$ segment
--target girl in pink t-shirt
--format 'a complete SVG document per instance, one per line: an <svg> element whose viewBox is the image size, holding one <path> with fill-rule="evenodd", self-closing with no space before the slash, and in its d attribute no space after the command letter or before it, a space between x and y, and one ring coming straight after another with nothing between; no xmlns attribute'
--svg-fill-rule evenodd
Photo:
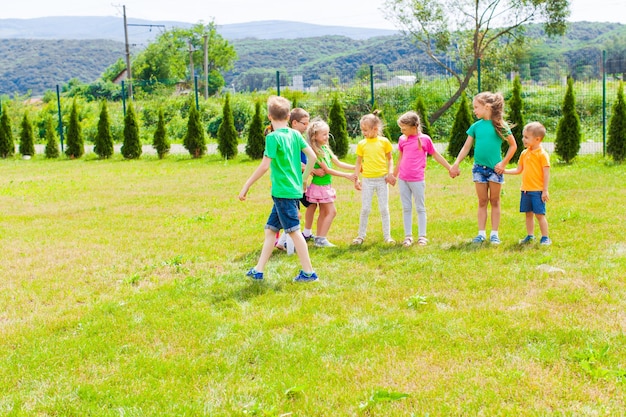
<svg viewBox="0 0 626 417"><path fill-rule="evenodd" d="M430 155L450 172L451 166L434 147L431 138L421 132L420 119L416 112L410 111L399 117L398 124L402 133L398 143L399 157L393 176L399 178L399 188L403 213L403 218L405 237L403 245L409 248L414 242L412 232L412 201L414 199L418 218L418 237L417 244L423 246L427 244L426 231L427 219L425 205L425 171L427 160L427 155Z"/></svg>

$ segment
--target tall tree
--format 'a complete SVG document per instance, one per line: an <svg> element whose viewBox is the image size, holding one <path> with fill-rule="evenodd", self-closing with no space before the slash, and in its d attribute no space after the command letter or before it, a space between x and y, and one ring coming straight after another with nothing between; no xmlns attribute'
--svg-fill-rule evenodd
<svg viewBox="0 0 626 417"><path fill-rule="evenodd" d="M101 109L98 124L96 137L94 147L94 151L100 158L104 159L109 158L113 155L114 151L113 138L110 129L110 123L106 101L107 100L102 100Z"/></svg>
<svg viewBox="0 0 626 417"><path fill-rule="evenodd" d="M230 105L230 94L227 94L225 98L222 121L218 129L217 135L218 143L218 150L224 159L232 159L238 154L238 134L234 122L234 118L231 106Z"/></svg>
<svg viewBox="0 0 626 417"><path fill-rule="evenodd" d="M25 112L21 124L20 136L19 149L19 153L24 156L33 156L35 155L33 127L28 116L28 112Z"/></svg>
<svg viewBox="0 0 626 417"><path fill-rule="evenodd" d="M575 98L573 86L573 79L570 77L567 82L567 88L562 110L562 116L558 123L555 144L555 153L560 156L563 161L567 163L571 162L577 155L579 151L581 142L581 134L580 119L575 107Z"/></svg>
<svg viewBox="0 0 626 417"><path fill-rule="evenodd" d="M470 109L466 94L464 91L461 95L461 99L457 110L452 129L449 141L447 152L450 157L455 158L462 148L468 136L467 130L473 122L472 113ZM468 155L469 157L473 157L474 149L473 146Z"/></svg>
<svg viewBox="0 0 626 417"><path fill-rule="evenodd" d="M207 24L199 23L190 28L174 28L163 33L138 54L132 65L134 79L143 81L148 90L157 83L173 83L183 79L193 80L195 74L190 73L188 65L190 61L189 52L191 47L191 58L194 64L194 73L203 74L204 54L204 36L208 39L209 92L213 94L224 85L223 73L233 68L237 55L234 47L217 32L217 27L213 21Z"/></svg>
<svg viewBox="0 0 626 417"><path fill-rule="evenodd" d="M609 127L607 149L607 153L617 162L622 162L626 157L626 104L624 100L624 95L623 82L620 81L618 90L617 99L613 107L613 113L610 120Z"/></svg>
<svg viewBox="0 0 626 417"><path fill-rule="evenodd" d="M331 135L331 139L329 142L331 148L338 158L343 158L347 155L349 147L347 128L347 123L344 109L341 104L337 95L335 95L329 112L329 131Z"/></svg>
<svg viewBox="0 0 626 417"><path fill-rule="evenodd" d="M71 110L67 133L67 144L65 152L67 156L71 159L79 158L83 156L84 152L84 141L78 113L78 108L76 100L74 98Z"/></svg>
<svg viewBox="0 0 626 417"><path fill-rule="evenodd" d="M56 131L52 117L53 116L47 115L45 122L45 140L46 138L45 154L46 158L59 158L60 154L59 144L57 138Z"/></svg>
<svg viewBox="0 0 626 417"><path fill-rule="evenodd" d="M4 109L0 107L1 114L0 117L0 157L5 158L13 156L15 152L15 143L13 137L10 119L8 114L8 110L5 105Z"/></svg>
<svg viewBox="0 0 626 417"><path fill-rule="evenodd" d="M513 83L512 96L508 103L509 110L508 112L510 121L512 125L511 130L516 141L517 147L516 151L510 161L511 162L517 162L521 153L524 149L522 138L523 136L523 129L525 124L523 114L523 105L521 88L522 88L521 82L519 76L516 76ZM509 143L503 140L502 150L503 156L508 151Z"/></svg>
<svg viewBox="0 0 626 417"><path fill-rule="evenodd" d="M159 108L157 127L154 133L153 140L153 146L155 149L159 158L162 159L169 153L170 149L170 143L167 137L167 133L163 109Z"/></svg>
<svg viewBox="0 0 626 417"><path fill-rule="evenodd" d="M186 134L183 139L183 144L193 158L201 158L206 152L206 146L204 130L200 120L199 112L191 99L189 105L190 107Z"/></svg>
<svg viewBox="0 0 626 417"><path fill-rule="evenodd" d="M420 118L420 122L421 128L422 133L429 136L433 139L432 133L433 134L431 126L428 119L426 110L424 102L421 95L417 98L415 107L416 111Z"/></svg>
<svg viewBox="0 0 626 417"><path fill-rule="evenodd" d="M129 159L138 159L142 153L142 147L139 132L139 126L132 102L129 103L125 118L124 119L124 128L123 133L124 137L123 144L120 150L124 158Z"/></svg>
<svg viewBox="0 0 626 417"><path fill-rule="evenodd" d="M566 31L570 0L542 0L524 1L502 0L385 0L386 17L394 22L406 33L412 36L421 49L427 53L431 60L441 67L457 81L459 87L443 106L432 114L430 122L434 122L457 101L462 92L466 90L477 69L479 59L489 54L494 49L502 48L506 40L511 40L510 45L519 44L513 40L523 39L523 25L536 21L544 21L546 35L561 35ZM450 54L456 55L455 66L443 57Z"/></svg>
<svg viewBox="0 0 626 417"><path fill-rule="evenodd" d="M265 139L263 121L261 110L262 109L261 102L257 100L255 103L255 112L248 129L248 138L245 150L247 155L252 159L261 159L263 156L265 145Z"/></svg>

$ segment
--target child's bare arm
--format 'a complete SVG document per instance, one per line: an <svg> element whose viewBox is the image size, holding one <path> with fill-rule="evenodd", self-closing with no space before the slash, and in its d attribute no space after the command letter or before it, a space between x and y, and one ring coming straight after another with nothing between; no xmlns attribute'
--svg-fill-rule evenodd
<svg viewBox="0 0 626 417"><path fill-rule="evenodd" d="M260 164L250 177L248 179L244 185L238 196L239 200L244 201L251 186L269 170L271 161L271 158L264 156Z"/></svg>
<svg viewBox="0 0 626 417"><path fill-rule="evenodd" d="M542 201L546 202L549 201L549 194L548 190L550 177L550 168L549 166L545 166L544 168L543 166L543 173L544 181L542 193Z"/></svg>

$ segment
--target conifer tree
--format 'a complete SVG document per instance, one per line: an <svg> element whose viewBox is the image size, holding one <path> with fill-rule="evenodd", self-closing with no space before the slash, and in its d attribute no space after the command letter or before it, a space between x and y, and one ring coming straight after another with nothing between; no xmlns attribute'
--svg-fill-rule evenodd
<svg viewBox="0 0 626 417"><path fill-rule="evenodd" d="M139 128L136 115L131 101L129 103L124 121L124 131L123 129L124 139L123 144L120 151L124 158L129 159L138 159L142 153L142 147L139 134Z"/></svg>
<svg viewBox="0 0 626 417"><path fill-rule="evenodd" d="M217 135L218 143L218 150L223 158L228 159L234 158L238 152L238 135L234 123L234 118L230 104L230 95L227 93L224 104L222 121L218 129Z"/></svg>
<svg viewBox="0 0 626 417"><path fill-rule="evenodd" d="M34 140L33 127L30 121L28 116L28 112L25 112L21 123L20 137L19 148L19 153L24 156L35 156Z"/></svg>
<svg viewBox="0 0 626 417"><path fill-rule="evenodd" d="M516 141L517 147L516 151L511 160L512 163L517 162L521 153L524 149L522 138L523 136L523 128L525 124L523 116L523 104L521 91L522 85L519 76L516 76L513 83L512 96L508 103L509 109L509 120L512 124L511 131ZM509 147L508 142L503 141L502 148L502 154L505 155Z"/></svg>
<svg viewBox="0 0 626 417"><path fill-rule="evenodd" d="M248 138L245 150L247 155L252 159L261 159L263 156L265 145L265 139L263 121L261 113L261 109L262 107L260 101L255 101L255 112L248 130Z"/></svg>
<svg viewBox="0 0 626 417"><path fill-rule="evenodd" d="M76 100L74 99L71 110L67 133L67 145L65 153L69 158L73 159L82 157L84 153L84 141L80 124Z"/></svg>
<svg viewBox="0 0 626 417"><path fill-rule="evenodd" d="M1 112L0 121L0 157L7 158L13 156L15 152L15 143L13 137L10 120L8 115L8 111L6 107L0 108Z"/></svg>
<svg viewBox="0 0 626 417"><path fill-rule="evenodd" d="M45 154L46 158L58 158L60 155L60 151L55 129L52 117L48 115L45 122L45 140L46 138Z"/></svg>
<svg viewBox="0 0 626 417"><path fill-rule="evenodd" d="M169 141L167 137L166 125L165 123L163 109L159 109L157 127L154 133L153 140L153 146L157 152L159 159L163 159L170 151L170 145Z"/></svg>
<svg viewBox="0 0 626 417"><path fill-rule="evenodd" d="M622 162L626 157L626 104L624 100L623 81L620 81L618 89L617 100L613 107L613 113L610 120L609 127L607 149L607 153L617 162Z"/></svg>
<svg viewBox="0 0 626 417"><path fill-rule="evenodd" d="M419 115L420 119L421 130L423 134L427 135L433 139L432 133L433 134L431 126L429 122L427 113L426 111L424 102L421 96L419 96L416 101L416 106L415 104L417 114Z"/></svg>
<svg viewBox="0 0 626 417"><path fill-rule="evenodd" d="M570 77L567 82L567 89L563 104L562 112L562 116L558 123L555 144L555 153L560 156L563 161L567 163L571 162L577 155L579 151L581 142L581 135L580 120L575 108L575 97L573 87L573 79Z"/></svg>
<svg viewBox="0 0 626 417"><path fill-rule="evenodd" d="M335 94L329 113L329 131L331 135L331 139L329 143L332 150L338 158L343 159L347 154L349 149L349 145L347 129L347 123L344 110L340 103L338 96Z"/></svg>
<svg viewBox="0 0 626 417"><path fill-rule="evenodd" d="M94 151L100 158L105 159L109 158L113 155L114 151L113 138L110 129L110 123L106 101L107 100L102 100L101 108L94 147Z"/></svg>
<svg viewBox="0 0 626 417"><path fill-rule="evenodd" d="M188 119L187 130L183 140L183 144L193 158L201 158L206 152L206 146L204 130L201 123L198 110L193 102L190 102L190 106Z"/></svg>
<svg viewBox="0 0 626 417"><path fill-rule="evenodd" d="M450 157L455 158L459 153L468 137L467 130L473 122L472 114L469 106L467 97L464 92L461 96L461 100L458 107L452 129L447 152ZM473 157L474 149L473 146L468 155L469 157Z"/></svg>

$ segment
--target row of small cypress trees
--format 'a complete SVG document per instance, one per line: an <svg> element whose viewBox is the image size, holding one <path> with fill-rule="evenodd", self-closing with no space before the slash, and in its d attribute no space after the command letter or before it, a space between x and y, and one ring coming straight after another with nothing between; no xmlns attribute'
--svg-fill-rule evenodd
<svg viewBox="0 0 626 417"><path fill-rule="evenodd" d="M555 144L555 152L564 162L569 163L576 157L580 149L581 133L580 119L575 109L575 98L572 79L569 79L562 109L562 116L558 123ZM624 100L623 82L620 83L609 126L607 152L616 162L622 162L626 157L626 104ZM330 110L328 122L332 139L329 144L338 158L344 158L350 149L345 113L338 96L334 96ZM222 122L218 129L218 151L223 158L231 159L237 156L238 136L230 103L230 96L226 94ZM456 156L467 138L466 129L474 122L467 97L463 94L455 116L447 152L452 157ZM512 162L516 162L523 149L522 130L525 124L523 113L522 86L518 76L513 83L512 96L507 103L509 119L518 146ZM193 158L201 158L206 152L206 140L198 109L191 101L187 129L182 143ZM136 115L131 101L124 117L123 144L120 151L125 159L137 159L142 155L142 149ZM248 129L248 138L245 152L251 159L259 159L263 156L265 140L261 101L255 102L255 112ZM102 101L96 137L94 143L94 152L102 159L110 158L114 152L113 140L106 101ZM75 100L72 105L67 132L67 147L64 153L70 158L80 158L84 153L84 142L79 122L77 106ZM14 156L15 148L8 116L0 105L0 157L5 158ZM166 157L170 149L162 108L159 113L152 144L160 158ZM35 155L33 128L26 111L21 124L19 143L19 154L26 155ZM58 158L60 154L52 117L46 119L46 140L45 155L49 158ZM415 109L420 116L422 132L430 135L430 128L423 100L418 96ZM506 153L508 144L503 143L502 153Z"/></svg>
<svg viewBox="0 0 626 417"><path fill-rule="evenodd" d="M580 119L575 108L575 94L571 77L567 83L567 88L562 107L562 115L557 126L555 142L555 152L563 162L570 163L579 153L581 142L581 130ZM617 97L609 124L607 148L607 154L616 162L622 162L626 157L626 105L624 99L623 82L620 82ZM522 141L522 131L526 122L523 116L522 86L519 77L515 77L513 86L512 95L507 104L509 121L512 125L511 129L517 144L517 149L511 161L517 162L521 153L524 149ZM453 157L458 154L467 138L466 129L474 122L467 97L463 94L455 118L448 146L447 153ZM503 143L502 154L506 153L509 143Z"/></svg>

